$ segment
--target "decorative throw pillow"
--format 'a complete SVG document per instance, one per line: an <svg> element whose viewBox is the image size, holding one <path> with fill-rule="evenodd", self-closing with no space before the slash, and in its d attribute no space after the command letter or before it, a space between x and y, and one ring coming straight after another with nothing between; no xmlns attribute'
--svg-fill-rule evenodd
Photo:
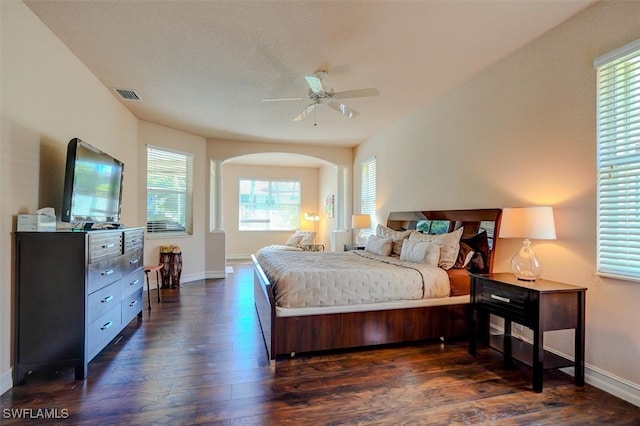
<svg viewBox="0 0 640 426"><path fill-rule="evenodd" d="M299 247L301 241L303 237L303 236L296 233L294 233L294 234L290 236L285 244L286 246L295 247Z"/></svg>
<svg viewBox="0 0 640 426"><path fill-rule="evenodd" d="M389 228L385 226L378 224L376 228L376 235L379 237L388 238L392 238L393 242L391 254L399 256L401 252L402 248L403 241L408 238L411 233L411 230L403 231L396 231Z"/></svg>
<svg viewBox="0 0 640 426"><path fill-rule="evenodd" d="M294 235L302 237L298 244L299 247L304 247L305 245L309 245L314 244L314 241L316 236L316 232L312 231L306 231L298 230Z"/></svg>
<svg viewBox="0 0 640 426"><path fill-rule="evenodd" d="M467 268L473 257L475 252L470 246L465 243L461 241L460 243L460 247L456 262L452 268L460 269Z"/></svg>
<svg viewBox="0 0 640 426"><path fill-rule="evenodd" d="M449 233L435 235L425 234L416 231L412 231L408 239L415 241L421 241L436 242L440 247L440 258L438 266L446 270L452 268L456 261L458 254L460 245L460 241L464 228L462 227L454 231Z"/></svg>
<svg viewBox="0 0 640 426"><path fill-rule="evenodd" d="M365 245L365 251L384 256L388 256L391 254L392 246L392 238L385 238L374 235L370 235Z"/></svg>
<svg viewBox="0 0 640 426"><path fill-rule="evenodd" d="M400 260L409 262L427 264L435 266L438 266L440 254L440 248L438 244L425 241L414 241L406 239L403 242L402 248L400 256Z"/></svg>
<svg viewBox="0 0 640 426"><path fill-rule="evenodd" d="M479 273L489 273L489 263L490 251L487 232L483 231L469 238L462 239L460 244L464 243L474 250L474 254L467 268L470 272Z"/></svg>

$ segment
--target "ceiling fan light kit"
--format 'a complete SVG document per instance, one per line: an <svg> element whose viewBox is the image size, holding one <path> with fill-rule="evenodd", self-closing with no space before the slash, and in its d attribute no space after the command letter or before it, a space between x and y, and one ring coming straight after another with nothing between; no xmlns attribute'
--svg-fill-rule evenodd
<svg viewBox="0 0 640 426"><path fill-rule="evenodd" d="M331 108L337 111L347 118L354 118L358 116L359 112L336 100L347 99L352 98L378 96L380 93L378 89L374 88L359 89L339 92L335 92L330 88L325 88L323 81L327 76L327 71L317 71L311 76L305 76L305 79L310 89L306 98L285 98L263 99L263 101L288 101L309 99L312 102L304 108L298 115L294 117L293 121L301 121L312 113L316 111L316 107L321 104L326 104ZM315 121L313 125L318 125Z"/></svg>

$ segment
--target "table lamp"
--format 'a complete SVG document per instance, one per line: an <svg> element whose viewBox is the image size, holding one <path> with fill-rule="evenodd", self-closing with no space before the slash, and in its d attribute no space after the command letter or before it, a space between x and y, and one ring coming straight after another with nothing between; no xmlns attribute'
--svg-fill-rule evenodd
<svg viewBox="0 0 640 426"><path fill-rule="evenodd" d="M534 281L542 275L542 266L531 245L530 239L544 239L551 240L556 239L556 235L552 208L547 206L539 206L537 207L511 208L504 208L502 212L499 235L500 238L523 238L523 246L512 258L510 263L512 272L519 280L528 281Z"/></svg>
<svg viewBox="0 0 640 426"><path fill-rule="evenodd" d="M361 229L355 239L356 244L360 246L364 246L367 240L367 236L365 235L364 230L371 227L371 216L367 214L353 214L352 217L352 229Z"/></svg>

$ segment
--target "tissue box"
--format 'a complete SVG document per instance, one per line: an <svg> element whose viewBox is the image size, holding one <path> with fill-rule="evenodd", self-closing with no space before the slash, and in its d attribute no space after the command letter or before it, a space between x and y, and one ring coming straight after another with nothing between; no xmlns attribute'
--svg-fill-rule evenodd
<svg viewBox="0 0 640 426"><path fill-rule="evenodd" d="M40 214L19 214L17 220L17 232L56 232L56 220L55 216L52 216Z"/></svg>

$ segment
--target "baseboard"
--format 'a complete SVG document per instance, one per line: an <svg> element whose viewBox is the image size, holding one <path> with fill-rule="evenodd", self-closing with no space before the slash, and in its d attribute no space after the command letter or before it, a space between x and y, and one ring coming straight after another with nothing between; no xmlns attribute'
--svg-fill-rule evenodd
<svg viewBox="0 0 640 426"><path fill-rule="evenodd" d="M12 370L10 367L10 369L0 375L0 395L4 394L6 391L10 390L13 386L12 374Z"/></svg>
<svg viewBox="0 0 640 426"><path fill-rule="evenodd" d="M624 379L616 376L589 364L585 362L585 382L593 386L613 395L630 403L640 407L640 386ZM545 350L568 359L573 360L574 358L552 348L545 346ZM501 334L504 332L503 328L491 323L490 328L492 333ZM574 369L570 367L561 369L565 373L572 376L574 375ZM531 340L521 336L517 336L530 343L534 343Z"/></svg>
<svg viewBox="0 0 640 426"><path fill-rule="evenodd" d="M250 260L251 258L251 254L230 254L232 255L227 255L227 260Z"/></svg>
<svg viewBox="0 0 640 426"><path fill-rule="evenodd" d="M205 274L205 278L208 279L217 279L226 278L226 271L207 271Z"/></svg>

